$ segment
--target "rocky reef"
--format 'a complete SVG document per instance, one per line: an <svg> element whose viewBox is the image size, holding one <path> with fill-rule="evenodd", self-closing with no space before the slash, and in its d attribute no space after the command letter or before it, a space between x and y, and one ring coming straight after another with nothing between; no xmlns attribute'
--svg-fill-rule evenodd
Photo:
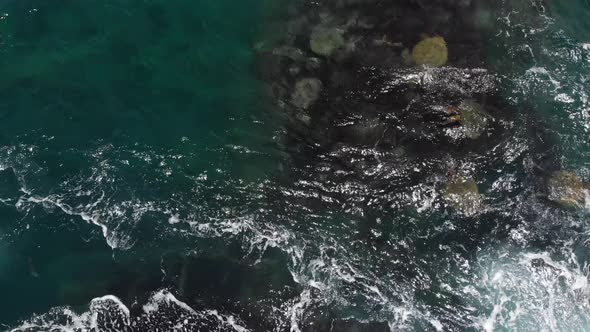
<svg viewBox="0 0 590 332"><path fill-rule="evenodd" d="M464 210L459 206L474 203L465 195L455 195L458 200L465 198L470 202L449 204L444 189L453 181L455 173L477 155L485 155L504 140L510 139L514 133L513 113L497 95L494 76L486 70L483 46L486 31L477 20L481 5L475 1L440 1L425 3L421 1L342 1L295 4L289 11L289 18L280 33L255 45L257 53L257 71L260 78L268 83L269 93L286 120L282 141L296 167L306 167L318 180L338 182L345 178L371 184L376 188L386 187L406 196L420 183L433 182L440 183L440 203L458 211ZM472 180L469 187L477 190L477 180ZM466 174L467 178L473 178L475 174Z"/></svg>
<svg viewBox="0 0 590 332"><path fill-rule="evenodd" d="M304 2L289 9L287 22L270 43L266 41L256 44L258 77L268 83L268 92L285 124L277 137L290 158L284 168L287 180L295 182L298 192L289 196L290 203L307 211L333 211L357 226L356 239L379 250L394 241L405 243L404 232L422 235L410 247L411 254L401 250L395 254L402 270L420 274L408 266L422 246L443 247L452 242L468 255L476 255L481 245L493 237L509 237L518 226L535 242L551 241L548 221L535 234L522 224L544 223L541 214L548 210L557 215L579 211L587 206L587 186L580 175L563 169L554 139L541 118L526 103L507 99L501 75L494 72L493 61L488 59L487 43L496 32L491 28L489 2L476 0L390 1L362 0L334 0L319 2ZM310 331L326 330L324 322L347 318L336 314L329 318L310 318L303 326ZM348 323L340 330L388 330L383 326ZM388 242L393 232L400 237ZM424 265L437 265L428 259Z"/></svg>
<svg viewBox="0 0 590 332"><path fill-rule="evenodd" d="M372 188L369 192L340 191L337 199L345 211L354 211L361 201L392 210L416 206L416 194L432 208L469 217L486 212L486 192L481 187L488 171L510 162L515 150L545 149L538 138L538 120L523 116L518 106L504 99L499 91L498 78L487 64L485 42L492 33L487 2L472 0L411 1L334 0L319 2L302 2L289 8L287 22L269 38L255 44L258 77L268 83L268 91L285 123L279 139L291 158L287 170L305 169L306 178L323 183L345 183L349 186L363 185ZM581 179L553 172L561 169L554 157L537 176L544 180L538 188L549 202L568 208L585 206ZM565 181L572 190L561 190Z"/></svg>
<svg viewBox="0 0 590 332"><path fill-rule="evenodd" d="M564 169L554 135L535 110L525 103L507 98L502 75L498 74L486 48L495 33L488 1L456 0L420 1L333 0L300 3L289 8L285 23L268 38L256 44L258 77L267 83L268 94L275 104L273 111L285 121L276 138L289 157L284 167L285 179L296 188L293 193L273 196L274 200L320 214L329 211L357 227L353 238L378 250L393 237L405 244L407 233L424 235L408 248L395 253L401 275L423 275L409 266L422 246L439 247L456 244L467 256L476 255L482 244L494 237L509 238L523 228L532 242L545 243L553 240L551 233L554 229L568 227L547 221L541 214L577 213L588 206L588 187L580 175ZM302 323L305 331L327 330L328 322L342 324L339 330L387 330L388 326L358 324L335 312L333 317L310 317ZM529 231L526 225L533 224L536 231ZM428 266L437 264L426 260Z"/></svg>

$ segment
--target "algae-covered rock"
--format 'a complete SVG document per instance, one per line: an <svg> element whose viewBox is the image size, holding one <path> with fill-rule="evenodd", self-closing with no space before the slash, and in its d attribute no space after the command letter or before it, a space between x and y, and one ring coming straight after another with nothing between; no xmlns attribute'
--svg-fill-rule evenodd
<svg viewBox="0 0 590 332"><path fill-rule="evenodd" d="M471 139L478 139L487 128L492 117L487 113L485 111L481 105L471 100L467 100L462 102L458 107L458 111L460 115L459 120L464 131L466 136Z"/></svg>
<svg viewBox="0 0 590 332"><path fill-rule="evenodd" d="M313 29L310 38L310 48L315 54L327 57L331 57L336 51L344 46L345 42L342 30L337 28L329 28L320 26Z"/></svg>
<svg viewBox="0 0 590 332"><path fill-rule="evenodd" d="M456 210L461 212L466 215L471 215L476 214L481 207L481 197L478 186L473 178L456 177L449 182L444 190L443 197L447 204Z"/></svg>
<svg viewBox="0 0 590 332"><path fill-rule="evenodd" d="M448 61L448 54L447 45L444 39L439 36L434 37L426 38L414 46L411 56L412 60L415 64L421 65L442 66Z"/></svg>
<svg viewBox="0 0 590 332"><path fill-rule="evenodd" d="M547 187L548 199L556 203L565 208L577 208L584 207L586 194L585 189L585 185L579 176L572 172L562 170L552 173L548 178L546 182Z"/></svg>
<svg viewBox="0 0 590 332"><path fill-rule="evenodd" d="M319 97L323 88L322 82L316 78L304 78L296 82L294 91L292 95L292 104L299 108L306 109L313 105Z"/></svg>

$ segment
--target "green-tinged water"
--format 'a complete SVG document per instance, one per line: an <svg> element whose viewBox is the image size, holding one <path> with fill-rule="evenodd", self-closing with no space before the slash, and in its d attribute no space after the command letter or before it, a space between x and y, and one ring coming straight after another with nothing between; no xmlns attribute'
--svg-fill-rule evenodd
<svg viewBox="0 0 590 332"><path fill-rule="evenodd" d="M590 3L586 0L568 1L544 0L493 1L478 7L478 26L483 32L482 55L505 119L496 121L504 130L497 141L486 137L489 150L453 155L454 166L475 178L483 199L474 216L464 216L443 207L438 165L449 160L425 157L408 145L400 148L394 164L376 144L363 150L336 143L325 151L288 131L288 99L277 101L273 92L292 85L291 79L273 84L261 79L266 68L261 53L287 40L305 40L284 25L302 7L312 11L321 4L294 0L166 0L80 0L74 1L0 0L0 330L29 331L376 331L590 331L588 205L576 210L560 209L541 198L539 179L554 169L569 169L590 183ZM317 155L307 156L304 144L317 148ZM371 1L360 1L355 10L376 5ZM450 66L457 55L449 42Z"/></svg>
<svg viewBox="0 0 590 332"><path fill-rule="evenodd" d="M165 252L182 255L200 245L192 239L170 246L163 237L170 216L218 214L224 199L239 201L233 194L239 187L238 179L260 179L274 170L271 119L267 117L262 87L253 74L254 55L251 47L264 30L263 16L272 8L262 1L243 2L240 6L228 1L141 1L69 1L58 4L45 1L19 1L2 3L1 40L1 179L2 185L0 274L2 299L1 323L8 324L59 305L86 305L94 297L128 291L130 280L160 281L159 256ZM137 255L110 248L132 248L138 250ZM247 153L247 149L261 149L266 153Z"/></svg>

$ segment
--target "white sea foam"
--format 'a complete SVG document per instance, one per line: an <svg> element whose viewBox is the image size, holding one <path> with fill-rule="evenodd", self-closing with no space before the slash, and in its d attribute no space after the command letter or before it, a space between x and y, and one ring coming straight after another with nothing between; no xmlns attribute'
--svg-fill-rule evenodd
<svg viewBox="0 0 590 332"><path fill-rule="evenodd" d="M153 331L160 330L164 331L181 330L188 331L199 330L205 327L226 331L247 332L249 331L238 318L230 314L226 314L210 309L199 311L195 310L185 303L179 300L167 291L160 291L153 294L148 303L143 306L144 314L139 316L132 316L128 308L116 296L108 295L93 299L90 303L88 311L78 314L68 308L56 308L43 315L33 317L10 331L13 332L35 332L39 331L84 332L111 330L141 331L137 328L145 328Z"/></svg>
<svg viewBox="0 0 590 332"><path fill-rule="evenodd" d="M570 257L565 260L557 260L547 252L528 252L514 248L504 247L497 251L491 251L481 258L480 282L478 286L484 293L478 293L474 299L482 304L491 306L491 310L479 322L479 326L486 331L495 331L499 329L514 330L536 330L563 331L584 330L590 327L590 307L587 302L589 292L587 267L578 266L578 260L571 251Z"/></svg>

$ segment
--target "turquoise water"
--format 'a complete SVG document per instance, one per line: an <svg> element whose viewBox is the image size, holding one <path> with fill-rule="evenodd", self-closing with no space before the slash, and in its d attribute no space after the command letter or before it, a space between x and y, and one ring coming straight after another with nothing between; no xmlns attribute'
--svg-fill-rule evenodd
<svg viewBox="0 0 590 332"><path fill-rule="evenodd" d="M494 1L479 8L486 65L505 108L507 133L485 153L456 157L462 168L473 170L486 203L481 214L467 219L440 208L436 175L418 183L407 180L406 168L436 174L438 161L411 160L413 151L393 162L371 149L349 149L342 145L310 157L290 133L283 100L278 102L260 75L260 48L282 42L298 5L315 10L321 5L287 1L148 1L98 0L82 1L0 0L0 326L3 330L36 331L110 331L199 331L290 331L359 330L584 331L590 329L587 211L562 211L539 199L533 167L571 169L590 182L590 99L590 3L586 1ZM343 160L359 161L357 167L338 169ZM378 167L362 156L376 156Z"/></svg>

